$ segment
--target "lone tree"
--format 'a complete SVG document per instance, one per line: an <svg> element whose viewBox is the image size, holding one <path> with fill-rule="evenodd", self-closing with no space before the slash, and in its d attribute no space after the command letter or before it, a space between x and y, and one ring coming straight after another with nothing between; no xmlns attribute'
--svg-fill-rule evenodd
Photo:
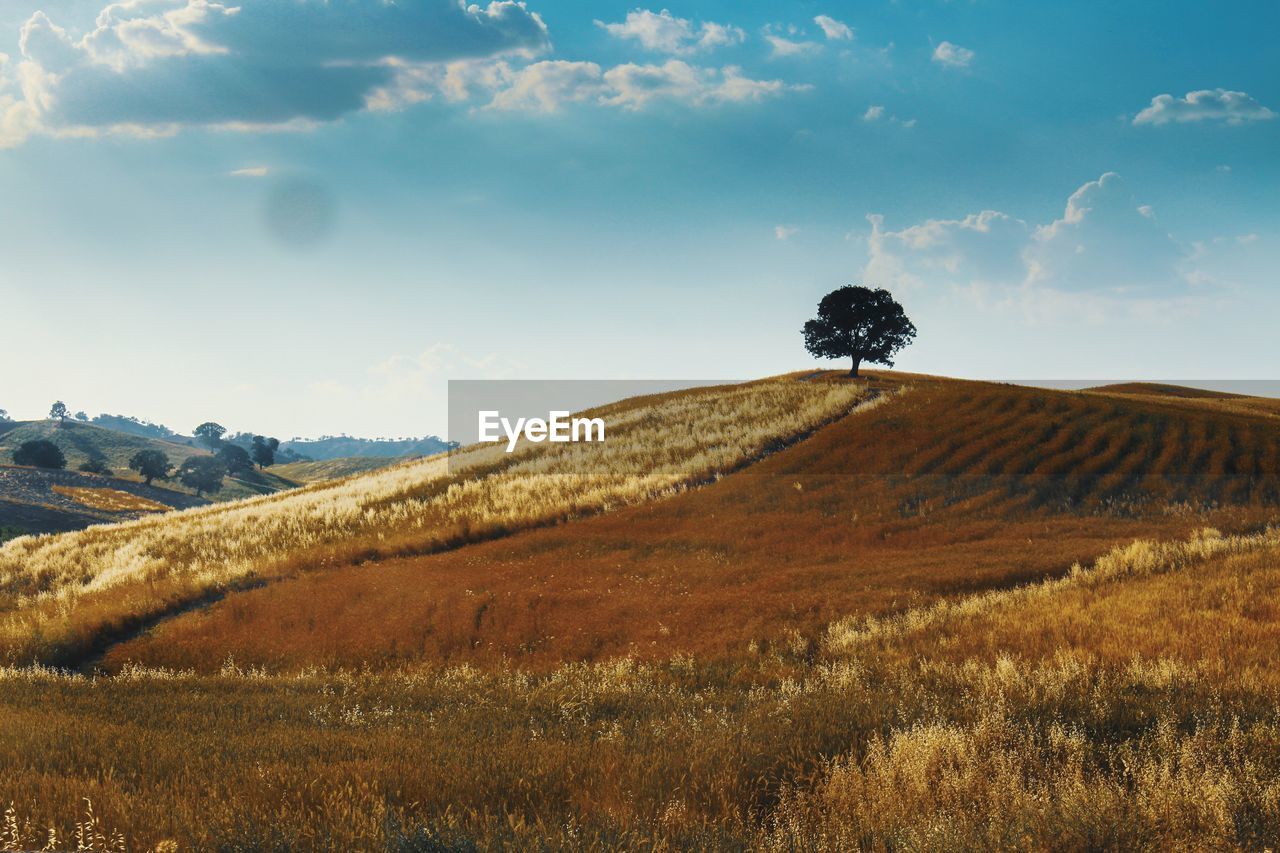
<svg viewBox="0 0 1280 853"><path fill-rule="evenodd" d="M887 290L853 285L842 287L826 295L819 303L817 317L806 322L803 331L806 349L814 356L822 358L852 358L852 365L849 376L856 378L862 361L893 366L892 356L914 339L917 330L906 316L902 307Z"/></svg>
<svg viewBox="0 0 1280 853"><path fill-rule="evenodd" d="M8 412L4 409L0 409L0 422L5 422L9 421L9 417Z"/></svg>
<svg viewBox="0 0 1280 853"><path fill-rule="evenodd" d="M145 485L150 486L154 478L167 479L173 467L166 454L158 450L142 450L135 454L129 461L129 467L139 473L144 479Z"/></svg>
<svg viewBox="0 0 1280 853"><path fill-rule="evenodd" d="M221 444L221 437L227 431L224 427L214 422L205 422L196 427L193 434L200 439L209 449L217 449Z"/></svg>
<svg viewBox="0 0 1280 853"><path fill-rule="evenodd" d="M63 423L69 414L68 409L64 402L60 401L56 401L51 407L49 414L49 419L56 419Z"/></svg>
<svg viewBox="0 0 1280 853"><path fill-rule="evenodd" d="M274 464L276 451L279 447L279 440L275 438L268 438L261 436L254 436L252 440L252 459L262 470Z"/></svg>
<svg viewBox="0 0 1280 853"><path fill-rule="evenodd" d="M204 492L213 493L219 491L222 487L226 469L222 462L213 457L205 456L193 456L184 461L179 470L179 478L183 485L196 490L197 497L202 497Z"/></svg>
<svg viewBox="0 0 1280 853"><path fill-rule="evenodd" d="M13 453L14 463L21 466L30 466L53 469L63 469L66 465L66 460L64 454L56 444L47 440L33 440L22 443Z"/></svg>

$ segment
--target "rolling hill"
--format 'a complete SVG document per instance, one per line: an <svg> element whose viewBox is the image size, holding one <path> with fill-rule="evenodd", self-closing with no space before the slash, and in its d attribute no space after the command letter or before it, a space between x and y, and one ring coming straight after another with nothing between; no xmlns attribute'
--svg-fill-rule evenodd
<svg viewBox="0 0 1280 853"><path fill-rule="evenodd" d="M75 470L81 463L99 459L111 469L113 477L139 483L141 478L127 466L134 453L144 450L157 450L164 453L176 469L190 456L209 455L209 451L184 441L154 438L72 420L61 422L46 420L0 423L0 463L11 462L13 451L26 441L47 440L57 445L65 454L68 469ZM294 488L298 483L276 475L272 470L251 472L226 479L222 490L210 496L214 501L227 501ZM155 480L154 487L183 494L194 494L172 478L167 481Z"/></svg>
<svg viewBox="0 0 1280 853"><path fill-rule="evenodd" d="M171 666L214 666L227 657L270 666L399 664L415 660L517 661L530 666L629 655L655 659L683 653L723 655L792 635L812 643L831 621L852 614L882 614L966 592L1040 580L1139 537L1180 538L1205 525L1245 531L1274 518L1280 505L1280 425L1259 415L1182 407L1170 402L920 378L879 380L883 405L851 415L729 477L690 492L593 518L436 554L381 559L377 570L327 568L236 595L210 608L178 618L108 654L113 666L132 660Z"/></svg>
<svg viewBox="0 0 1280 853"><path fill-rule="evenodd" d="M1270 400L1109 389L1068 392L882 372L856 383L834 374L801 375L632 400L602 408L620 437L604 459L570 447L465 448L458 459L420 459L289 492L0 546L0 712L8 737L0 739L0 800L11 798L22 844L52 825L65 837L86 821L136 847L330 849L1265 849L1280 836L1280 606L1280 424ZM26 662L80 666L93 677Z"/></svg>

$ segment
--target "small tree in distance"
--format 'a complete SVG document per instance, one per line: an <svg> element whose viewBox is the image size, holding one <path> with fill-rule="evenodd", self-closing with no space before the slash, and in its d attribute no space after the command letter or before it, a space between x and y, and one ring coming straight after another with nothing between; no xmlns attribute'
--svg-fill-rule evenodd
<svg viewBox="0 0 1280 853"><path fill-rule="evenodd" d="M196 490L197 497L202 497L205 492L213 493L219 491L222 487L226 469L222 462L213 457L205 456L192 456L183 462L179 470L179 478L183 485Z"/></svg>
<svg viewBox="0 0 1280 853"><path fill-rule="evenodd" d="M64 454L56 444L47 440L33 440L22 443L13 453L14 463L21 466L29 466L52 469L63 469L66 465L66 460Z"/></svg>
<svg viewBox="0 0 1280 853"><path fill-rule="evenodd" d="M9 422L9 416L7 410L0 409L0 422Z"/></svg>
<svg viewBox="0 0 1280 853"><path fill-rule="evenodd" d="M263 469L274 464L274 456L279 447L279 440L275 438L266 438L262 436L254 436L252 440L252 454L253 460L259 467Z"/></svg>
<svg viewBox="0 0 1280 853"><path fill-rule="evenodd" d="M253 470L254 463L249 454L245 449L235 444L225 443L215 456L224 466L228 473L235 474L245 473Z"/></svg>
<svg viewBox="0 0 1280 853"><path fill-rule="evenodd" d="M887 290L855 286L844 286L826 295L819 303L817 317L806 322L803 331L806 349L814 356L822 358L852 358L852 365L849 376L856 377L863 361L893 366L892 356L915 338L916 330L899 304Z"/></svg>
<svg viewBox="0 0 1280 853"><path fill-rule="evenodd" d="M60 401L56 401L51 407L49 414L49 418L58 420L63 424L68 414L68 409L64 402Z"/></svg>
<svg viewBox="0 0 1280 853"><path fill-rule="evenodd" d="M168 479L172 466L166 454L157 450L143 450L135 454L129 461L129 467L139 473L144 479L145 485L150 486L154 478Z"/></svg>
<svg viewBox="0 0 1280 853"><path fill-rule="evenodd" d="M222 435L226 432L226 428L214 422L204 422L195 428L193 434L203 442L209 449L214 450L218 449L221 443Z"/></svg>

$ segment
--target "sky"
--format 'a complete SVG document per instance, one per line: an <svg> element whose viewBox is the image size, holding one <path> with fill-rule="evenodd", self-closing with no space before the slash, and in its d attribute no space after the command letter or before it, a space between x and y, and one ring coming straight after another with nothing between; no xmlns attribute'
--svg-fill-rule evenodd
<svg viewBox="0 0 1280 853"><path fill-rule="evenodd" d="M204 420L277 436L441 434L448 379L740 379L823 366L804 352L800 330L826 291L853 283L889 288L920 330L896 360L899 369L980 379L1277 379L1280 371L1280 64L1280 6L1272 2L1042 3L990 0L760 3L500 2L467 6L447 0L8 0L0 5L0 406L16 418L42 417L56 398L79 410L143 417L185 432Z"/></svg>

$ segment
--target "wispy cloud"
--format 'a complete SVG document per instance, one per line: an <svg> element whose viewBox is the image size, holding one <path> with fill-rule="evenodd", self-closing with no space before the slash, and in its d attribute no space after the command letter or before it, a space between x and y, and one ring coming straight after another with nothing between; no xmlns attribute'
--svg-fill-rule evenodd
<svg viewBox="0 0 1280 853"><path fill-rule="evenodd" d="M855 34L850 26L843 22L824 14L820 14L813 19L819 26L828 40L851 40Z"/></svg>
<svg viewBox="0 0 1280 853"><path fill-rule="evenodd" d="M1181 99L1165 93L1152 98L1151 104L1137 114L1133 120L1134 125L1159 125L1208 121L1223 122L1230 125L1237 125L1274 119L1277 113L1264 106L1247 93L1220 89L1191 91Z"/></svg>
<svg viewBox="0 0 1280 853"><path fill-rule="evenodd" d="M233 170L227 173L229 177L266 177L269 173L269 168L266 166L252 166Z"/></svg>
<svg viewBox="0 0 1280 853"><path fill-rule="evenodd" d="M870 123L883 122L891 124L897 124L910 129L916 125L916 119L914 118L904 120L895 115L889 113L884 105L870 105L862 115L862 121Z"/></svg>
<svg viewBox="0 0 1280 853"><path fill-rule="evenodd" d="M764 37L771 47L771 55L776 58L796 57L808 55L821 50L821 45L815 42L797 40L770 33L766 33Z"/></svg>
<svg viewBox="0 0 1280 853"><path fill-rule="evenodd" d="M943 41L936 46L932 56L934 62L949 68L968 68L976 56L974 51L947 41Z"/></svg>
<svg viewBox="0 0 1280 853"><path fill-rule="evenodd" d="M774 230L775 238L780 241L786 241L799 232L799 228L795 226L779 224L775 226Z"/></svg>

